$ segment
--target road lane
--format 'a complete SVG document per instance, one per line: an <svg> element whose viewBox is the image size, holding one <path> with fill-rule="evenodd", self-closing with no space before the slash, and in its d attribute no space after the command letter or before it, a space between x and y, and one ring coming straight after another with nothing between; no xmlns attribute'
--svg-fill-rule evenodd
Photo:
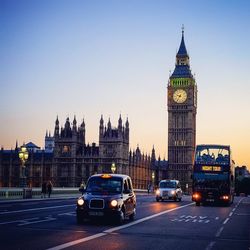
<svg viewBox="0 0 250 250"><path fill-rule="evenodd" d="M232 243L223 241L226 244L222 247L218 244L218 240L216 234L237 204L237 203L229 207L211 206L202 207L189 206L179 210L175 210L171 212L136 225L130 228L126 228L115 233L111 233L106 235L99 240L94 240L70 247L67 249L112 249L182 249L238 249L244 249L248 250L249 246L249 228L245 227L244 242L234 241L234 248L232 248ZM228 227L231 219L223 225L226 229ZM234 218L235 214L230 216ZM230 228L234 227L232 224Z"/></svg>
<svg viewBox="0 0 250 250"><path fill-rule="evenodd" d="M66 249L171 249L176 248L183 249L187 249L186 246L191 246L196 249L215 249L223 243L223 248L228 247L231 249L226 235L231 233L227 228L233 228L236 216L242 218L236 222L238 226L245 223L250 216L246 211L249 210L249 203L242 201L237 207L238 197L233 206L227 207L213 206L197 207L191 204L190 197L184 197L184 202L156 202L152 195L137 196L137 218L134 224L128 227L129 221L117 231L116 226L105 222L89 222L82 225L77 225L75 215L75 200L58 203L51 202L46 204L47 207L54 207L58 206L58 208L38 209L43 207L44 203L40 203L40 207L36 206L37 210L6 214L0 215L1 223L3 223L3 218L7 224L0 224L1 241L0 246L1 249L35 249L47 249L71 242L78 241L78 244L72 246ZM245 234L240 238L233 238L234 244L246 247L250 236ZM25 207L30 210L34 204ZM180 205L185 207L177 209ZM151 216L149 220L143 219ZM154 215L161 212L159 216ZM95 237L100 234L102 237ZM62 206L71 204L71 206ZM162 212L167 210L170 212ZM9 223L12 219L13 223Z"/></svg>
<svg viewBox="0 0 250 250"><path fill-rule="evenodd" d="M4 218L4 222L14 221L15 223L0 225L0 231L4 240L0 243L6 246L7 245L9 249L29 249L30 246L35 245L37 249L45 249L51 246L57 245L84 237L87 237L104 231L114 227L114 225L101 222L100 223L90 222L80 226L76 224L75 211L75 205L71 207L59 207L56 209L47 209L43 210L38 208L29 212L25 211L17 213L4 214L0 215L1 223ZM190 203L189 197L186 202L179 203L173 202L167 202L160 204L155 202L153 195L137 196L138 205L137 208L137 218L139 219L146 216L154 214L156 211L159 212L176 207L182 204ZM54 201L50 204L46 204L50 207L53 207ZM34 217L38 217L36 221L30 220ZM43 203L41 203L39 208L42 208ZM71 201L71 203L75 204L75 200ZM48 218L56 218L55 220L51 220ZM68 202L69 201L65 201L67 206ZM146 209L144 205L147 204ZM27 209L33 209L28 207L27 207ZM37 245L38 241L40 245Z"/></svg>

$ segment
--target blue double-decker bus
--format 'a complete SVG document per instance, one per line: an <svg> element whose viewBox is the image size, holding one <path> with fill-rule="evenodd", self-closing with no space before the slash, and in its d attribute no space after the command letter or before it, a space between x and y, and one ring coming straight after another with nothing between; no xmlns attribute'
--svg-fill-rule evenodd
<svg viewBox="0 0 250 250"><path fill-rule="evenodd" d="M192 200L195 201L198 207L201 203L203 204L211 202L219 202L228 205L233 202L234 194L234 162L231 153L230 146L220 145L202 144L204 145L197 145L196 148L193 167L192 180L193 180L192 187L193 192L192 195Z"/></svg>

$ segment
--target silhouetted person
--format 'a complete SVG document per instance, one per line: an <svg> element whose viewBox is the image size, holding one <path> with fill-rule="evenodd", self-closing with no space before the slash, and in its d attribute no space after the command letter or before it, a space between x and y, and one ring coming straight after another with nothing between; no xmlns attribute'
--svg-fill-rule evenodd
<svg viewBox="0 0 250 250"><path fill-rule="evenodd" d="M42 185L41 195L42 193L41 197L43 198L46 198L47 188L46 182L43 182Z"/></svg>
<svg viewBox="0 0 250 250"><path fill-rule="evenodd" d="M83 195L85 187L85 183L83 182L81 182L79 189L79 190L82 194Z"/></svg>
<svg viewBox="0 0 250 250"><path fill-rule="evenodd" d="M47 185L48 195L49 199L52 191L52 184L50 180Z"/></svg>
<svg viewBox="0 0 250 250"><path fill-rule="evenodd" d="M152 185L148 184L147 189L148 195L150 192L151 186Z"/></svg>

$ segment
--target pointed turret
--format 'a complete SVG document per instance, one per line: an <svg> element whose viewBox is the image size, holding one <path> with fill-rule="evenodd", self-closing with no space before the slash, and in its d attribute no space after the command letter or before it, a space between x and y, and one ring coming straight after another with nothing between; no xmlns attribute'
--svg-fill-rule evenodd
<svg viewBox="0 0 250 250"><path fill-rule="evenodd" d="M64 131L65 129L65 137L70 138L72 137L72 133L70 123L69 117L67 117L65 124Z"/></svg>
<svg viewBox="0 0 250 250"><path fill-rule="evenodd" d="M81 139L83 144L85 145L85 126L84 117L82 121L82 122L79 128L79 132L80 138Z"/></svg>
<svg viewBox="0 0 250 250"><path fill-rule="evenodd" d="M128 142L129 140L129 127L128 116L125 124L125 137Z"/></svg>
<svg viewBox="0 0 250 250"><path fill-rule="evenodd" d="M188 58L188 55L185 44L184 39L184 27L182 27L182 37L179 49L177 54L176 57L185 57L187 56Z"/></svg>
<svg viewBox="0 0 250 250"><path fill-rule="evenodd" d="M59 126L59 125L58 114L55 122L55 124Z"/></svg>
<svg viewBox="0 0 250 250"><path fill-rule="evenodd" d="M180 46L178 51L176 55L176 60L175 69L171 76L170 75L170 80L174 78L193 78L193 76L190 69L189 56L185 45L184 36L184 29L182 26L182 36ZM175 83L178 84L182 84L180 83Z"/></svg>
<svg viewBox="0 0 250 250"><path fill-rule="evenodd" d="M77 124L76 117L74 114L73 127L73 131L76 132L77 128Z"/></svg>
<svg viewBox="0 0 250 250"><path fill-rule="evenodd" d="M155 161L156 159L155 153L154 144L153 147L151 157L152 161Z"/></svg>
<svg viewBox="0 0 250 250"><path fill-rule="evenodd" d="M126 129L129 129L129 125L128 118L127 116L126 125L125 123Z"/></svg>
<svg viewBox="0 0 250 250"><path fill-rule="evenodd" d="M83 120L80 127L81 127L81 130L85 132L85 126L84 117Z"/></svg>
<svg viewBox="0 0 250 250"><path fill-rule="evenodd" d="M58 114L55 122L54 138L55 137L59 137L59 125Z"/></svg>
<svg viewBox="0 0 250 250"><path fill-rule="evenodd" d="M103 115L101 115L100 123L99 128L99 139L103 136L104 132L104 124Z"/></svg>
<svg viewBox="0 0 250 250"><path fill-rule="evenodd" d="M109 117L108 125L108 129L111 129L111 124L110 119Z"/></svg>
<svg viewBox="0 0 250 250"><path fill-rule="evenodd" d="M122 127L122 121L121 114L120 114L118 122L118 129L120 129L121 131Z"/></svg>
<svg viewBox="0 0 250 250"><path fill-rule="evenodd" d="M122 122L121 113L118 120L118 135L119 137L123 137L123 131Z"/></svg>

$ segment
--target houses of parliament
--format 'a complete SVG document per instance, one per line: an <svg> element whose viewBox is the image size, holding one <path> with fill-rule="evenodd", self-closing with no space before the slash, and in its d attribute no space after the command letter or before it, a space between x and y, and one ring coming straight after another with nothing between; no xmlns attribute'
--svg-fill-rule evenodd
<svg viewBox="0 0 250 250"><path fill-rule="evenodd" d="M52 136L46 132L45 141L45 148L42 150L32 143L27 143L26 146L29 152L29 158L25 164L26 168L27 185L31 187L39 187L45 181L51 180L54 186L61 187L78 187L82 181L86 182L88 177L96 173L111 173L111 167L114 163L116 168L115 173L126 174L130 175L136 188L146 189L149 184L155 184L159 178L166 178L166 161L156 160L154 147L149 155L142 153L138 146L135 150L129 150L129 121L123 122L120 116L116 127L112 126L110 120L105 124L102 115L99 126L99 146L95 143L89 144L85 144L85 137L86 133L84 120L78 127L75 116L71 124L69 117L62 126L61 127L57 116L55 123L54 135ZM17 144L14 150L7 150L1 149L0 154L0 167L1 165L0 184L1 187L16 187L20 186L20 162L18 156L19 148ZM154 177L152 180L152 172Z"/></svg>
<svg viewBox="0 0 250 250"><path fill-rule="evenodd" d="M45 137L45 148L41 150L32 143L25 144L29 152L29 158L25 164L25 168L28 186L33 187L41 186L41 182L51 180L54 186L61 187L78 187L82 181L86 182L89 176L95 173L110 173L112 164L115 164L115 173L124 174L128 174L132 178L135 188L146 189L148 185L157 185L160 180L166 178L177 179L181 181L183 187L191 183L191 173L195 147L196 133L197 89L196 82L191 72L189 59L184 40L184 30L182 30L182 36L180 46L176 56L175 68L169 79L167 89L168 133L168 161L156 158L154 146L149 154L142 153L138 146L135 150L129 150L129 142L130 130L128 118L125 122L120 115L116 126L112 126L110 120L105 123L102 115L99 124L99 143L86 144L85 139L86 132L85 127L85 122L83 121L78 125L75 116L72 123L68 117L62 127L57 116L53 136L47 133ZM0 151L0 187L16 187L20 186L20 161L18 157L19 148L17 144L14 150L6 150L2 148Z"/></svg>

